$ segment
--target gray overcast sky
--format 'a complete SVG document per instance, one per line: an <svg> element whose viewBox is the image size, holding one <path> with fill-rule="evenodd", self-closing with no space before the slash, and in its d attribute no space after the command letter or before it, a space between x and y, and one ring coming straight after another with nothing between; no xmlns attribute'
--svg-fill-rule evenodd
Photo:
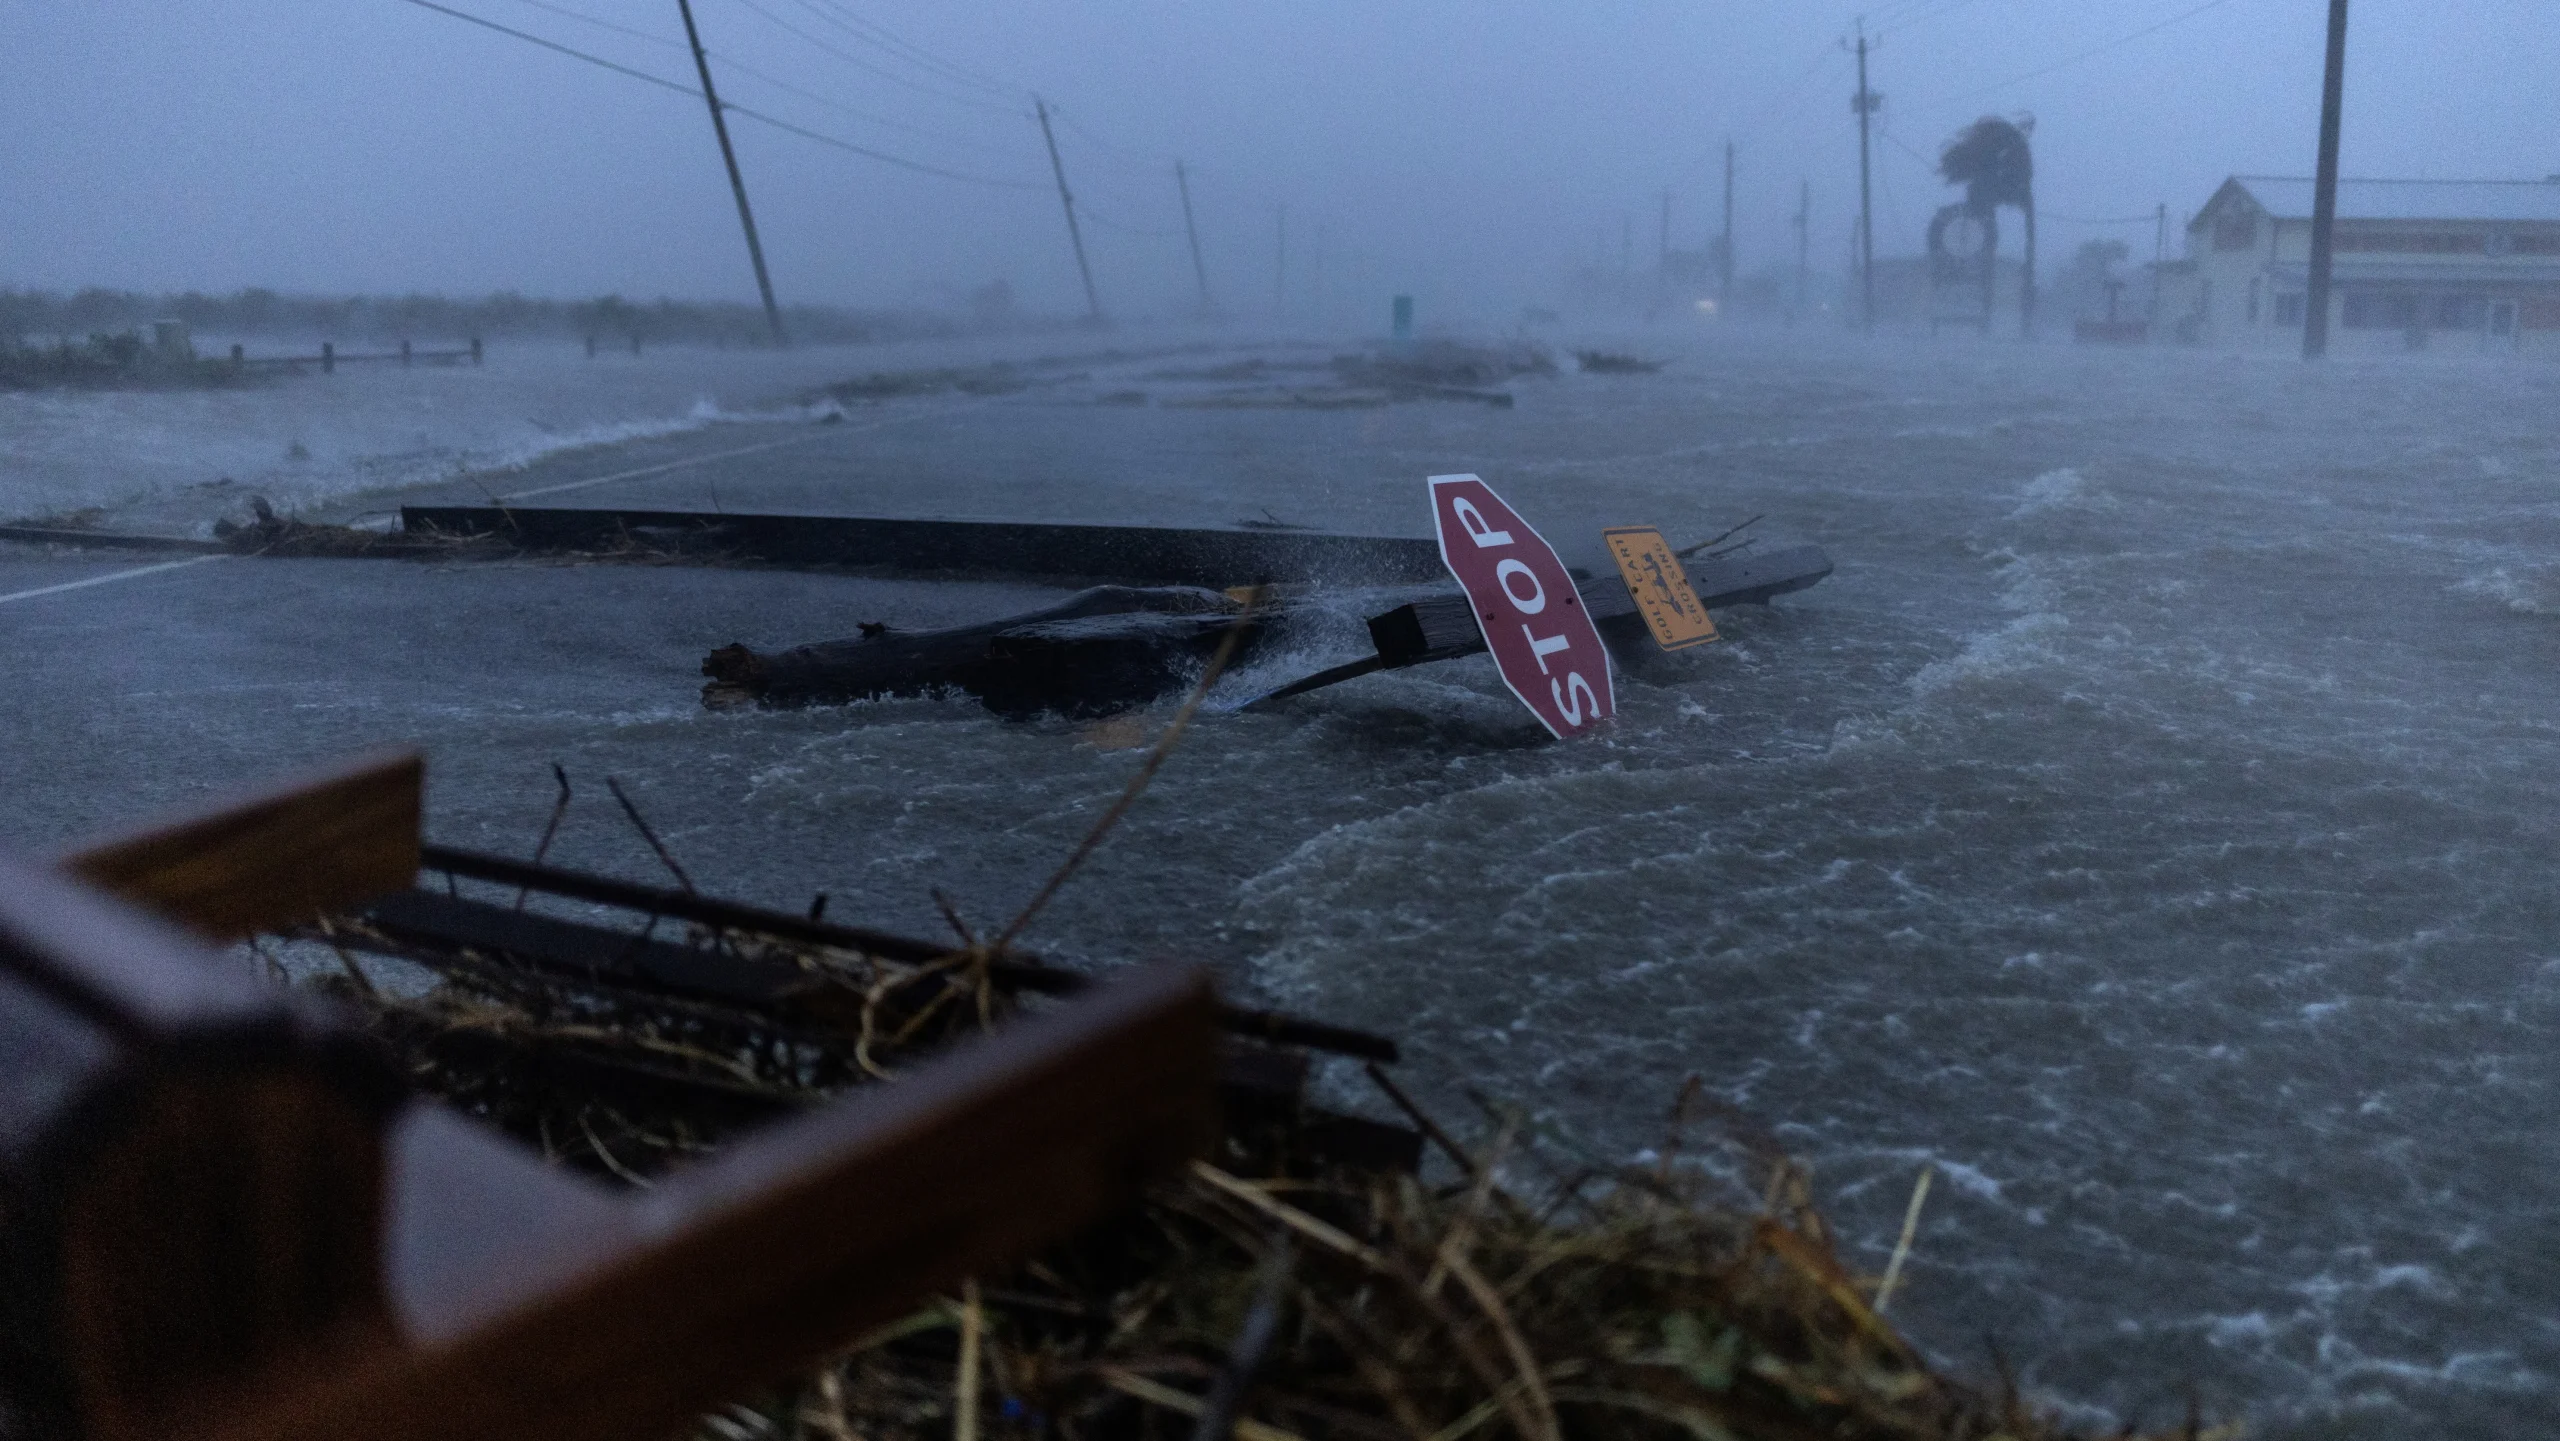
<svg viewBox="0 0 2560 1441"><path fill-rule="evenodd" d="M1714 225L1721 143L1740 144L1740 264L1745 271L1786 256L1798 178L1811 179L1817 266L1837 266L1856 199L1852 62L1836 45L1860 12L1847 5L1682 0L1227 0L1009 0L893 7L874 0L695 0L708 48L773 79L716 69L728 99L861 144L1028 188L1006 189L905 172L740 118L732 123L783 298L875 304L938 297L1001 276L1037 306L1072 306L1075 277L1026 94L1050 97L1108 305L1133 313L1173 304L1191 283L1176 235L1172 156L1190 161L1214 286L1239 310L1270 304L1276 207L1286 203L1299 280L1320 242L1333 286L1362 297L1411 288L1436 312L1501 313L1576 261L1614 255L1631 221L1639 264L1651 257L1661 189L1674 190L1675 243L1694 247ZM487 292L751 298L752 282L701 103L394 0L2 0L0 286ZM2324 0L2232 0L2031 79L2030 73L2196 8L2199 0L1872 0L1873 84L1888 97L1876 162L1879 248L1908 252L1945 192L1920 159L1976 114L2033 112L2044 210L2077 218L2192 211L2226 173L2311 170ZM2344 160L2348 174L2536 178L2560 171L2560 6L2549 0L2356 0ZM459 8L691 85L674 0L448 0ZM2048 265L2093 234L2148 244L2148 229L2048 222ZM865 22L967 74L934 70L876 42Z"/></svg>

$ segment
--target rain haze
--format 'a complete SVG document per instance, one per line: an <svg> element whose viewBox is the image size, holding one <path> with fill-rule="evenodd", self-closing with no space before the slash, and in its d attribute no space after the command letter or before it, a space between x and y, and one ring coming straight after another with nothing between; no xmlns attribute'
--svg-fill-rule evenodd
<svg viewBox="0 0 2560 1441"><path fill-rule="evenodd" d="M1031 306L1067 311L1078 291L1028 94L1056 103L1071 181L1091 215L1097 283L1116 310L1162 313L1188 296L1171 162L1189 163L1214 288L1237 310L1269 302L1281 206L1290 210L1302 290L1319 255L1345 314L1389 289L1414 291L1428 312L1505 316L1568 265L1658 248L1661 192L1671 191L1674 245L1692 249L1721 224L1721 145L1737 144L1737 264L1745 270L1789 259L1799 182L1810 181L1818 265L1839 268L1856 208L1852 13L1789 4L929 6L896 16L895 34L944 64L903 64L787 0L702 11L705 47L743 69L720 82L730 100L840 139L978 179L923 176L741 119L736 138L784 299L886 305L1007 278ZM754 297L719 161L698 102L409 4L168 6L110 0L80 7L11 6L0 28L20 68L7 102L21 137L0 160L8 283L51 287ZM2040 203L2058 215L2189 214L2227 173L2309 174L2320 82L2321 8L2291 0L2113 6L1964 0L1876 7L1872 86L1885 96L1875 160L1880 251L1910 253L1944 189L1929 171L1942 140L1980 114L2035 116ZM2428 178L2538 178L2560 168L2544 119L2560 38L2532 6L2370 0L2349 49L2344 174ZM674 5L592 2L578 12L614 30L509 0L471 12L690 87Z"/></svg>
<svg viewBox="0 0 2560 1441"><path fill-rule="evenodd" d="M339 896L316 945L308 895L209 966L263 957L375 1026L423 1089L617 1195L756 1106L860 1103L841 1010L799 1009L806 975L862 972L865 1046L884 998L1006 949L1118 977L1133 961L1202 966L1236 1005L1296 1017L1232 1063L1351 1176L1417 1166L1435 1205L1475 1163L1426 1150L1416 1107L1562 1229L1661 1195L1813 1249L1810 1316L1912 1350L1827 1376L1724 1299L1590 1324L1524 1265L1506 1292L1562 1429L1468 1367L1415 1365L1419 1402L1291 1351L1258 1383L1243 1441L1974 1434L1935 1414L1858 1431L1839 1387L1993 1397L2013 1376L2054 1435L2491 1438L2536 1433L2560 1410L2560 30L2543 5L2355 0L2331 207L2317 196L2330 4L2319 0L1880 0L1864 13L1801 5L690 2L770 278L762 296L677 0L0 5L0 1097L65 1095L23 984L26 856L85 854L83 876L199 921L83 842L344 759L407 746L425 757L426 869ZM1136 1329L986 1415L944 1330L978 1337L979 1291L923 1316L879 1366L934 1365L923 1429L843 1399L874 1371L742 1403L702 1435L1140 1441L1210 1406L1205 1345L1226 1345L1243 1271L1207 1310L1220 1337ZM16 1278L30 1156L117 1142L0 1106L0 1272ZM0 1441L52 1404L14 1359L44 1329L0 1305ZM984 1337L1122 1313L989 1282Z"/></svg>

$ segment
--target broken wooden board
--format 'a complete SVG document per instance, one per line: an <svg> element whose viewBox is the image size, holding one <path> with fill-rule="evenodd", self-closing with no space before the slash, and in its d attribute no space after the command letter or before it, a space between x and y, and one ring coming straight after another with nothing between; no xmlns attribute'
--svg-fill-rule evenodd
<svg viewBox="0 0 2560 1441"><path fill-rule="evenodd" d="M410 887L418 869L423 793L423 760L416 752L379 754L83 846L60 859L62 867L83 879L208 937L231 940L355 906L380 894Z"/></svg>
<svg viewBox="0 0 2560 1441"><path fill-rule="evenodd" d="M712 558L855 567L893 575L1085 580L1133 585L1225 587L1242 584L1302 581L1371 584L1430 581L1441 575L1436 548L1428 538L1361 535L1269 526L1187 527L750 513L474 506L405 506L401 511L403 531L413 535L495 535L530 550L604 552L650 549Z"/></svg>
<svg viewBox="0 0 2560 1441"><path fill-rule="evenodd" d="M363 917L386 934L452 950L483 947L600 982L628 979L713 999L773 1005L807 992L805 973L788 963L759 961L717 945L722 936L771 938L912 964L948 959L950 945L505 857L429 843L422 852L423 866L446 877L444 891L423 888L380 897ZM641 939L595 926L558 921L454 894L451 878L482 881L701 927L707 948ZM1395 1062L1401 1055L1393 1038L1289 1014L1220 1004L1218 1024L1228 1035L1374 1061ZM1045 963L1037 955L1010 950L985 962L990 981L1000 988L1047 996L1080 995L1098 983L1092 974Z"/></svg>
<svg viewBox="0 0 2560 1441"><path fill-rule="evenodd" d="M351 1349L270 1380L256 1397L180 1434L194 1441L610 1441L659 1434L745 1390L793 1374L943 1287L1018 1257L1123 1204L1206 1146L1212 1132L1211 990L1204 972L1166 968L1139 972L1063 1009L1023 1020L909 1074L766 1133L629 1201L561 1185L533 1155L453 1127L414 1127L405 1134L392 1242L403 1344ZM525 1256L527 1234L551 1239Z"/></svg>
<svg viewBox="0 0 2560 1441"><path fill-rule="evenodd" d="M202 948L169 925L45 866L0 857L0 1195L0 1422L11 1435L102 1438L151 1435L248 1371L296 1353L389 1336L377 1265L383 1176L377 1134L405 1095L401 1076L366 1039L333 1026L321 1010Z"/></svg>

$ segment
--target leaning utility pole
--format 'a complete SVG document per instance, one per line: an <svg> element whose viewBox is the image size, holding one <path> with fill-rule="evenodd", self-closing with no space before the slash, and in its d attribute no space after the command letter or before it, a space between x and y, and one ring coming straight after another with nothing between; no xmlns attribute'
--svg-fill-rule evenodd
<svg viewBox="0 0 2560 1441"><path fill-rule="evenodd" d="M1722 251L1719 270L1719 311L1730 311L1734 264L1734 174L1735 144L1729 139L1725 147Z"/></svg>
<svg viewBox="0 0 2560 1441"><path fill-rule="evenodd" d="M2308 281L2305 304L2303 354L2306 361L2325 355L2333 264L2333 247L2341 116L2344 50L2347 26L2347 0L2330 0Z"/></svg>
<svg viewBox="0 0 2560 1441"><path fill-rule="evenodd" d="M1795 315L1803 311L1808 302L1810 190L1809 177L1800 181L1800 204L1794 223L1797 240L1797 267L1795 304L1790 314L1791 323Z"/></svg>
<svg viewBox="0 0 2560 1441"><path fill-rule="evenodd" d="M1088 300L1090 323L1101 325L1103 318L1074 207L1044 100L1035 95L1035 109L1048 151L1084 289Z"/></svg>
<svg viewBox="0 0 2560 1441"><path fill-rule="evenodd" d="M1875 322L1875 291L1873 273L1873 239L1871 193L1870 116L1880 107L1881 97L1869 90L1866 63L1870 45L1863 31L1863 20L1861 16L1855 45L1858 73L1858 89L1853 99L1853 109L1858 116L1860 148L1859 267L1863 289L1862 325L1871 333Z"/></svg>
<svg viewBox="0 0 2560 1441"><path fill-rule="evenodd" d="M774 344L779 348L787 342L746 191L726 126L723 106L717 97L705 50L699 38L689 0L677 0L732 189Z"/></svg>
<svg viewBox="0 0 2560 1441"><path fill-rule="evenodd" d="M1181 199L1186 231L1199 292L1201 315L1206 318L1213 314L1215 308L1210 295L1187 184L1187 177L1183 161L1176 159L1175 172Z"/></svg>

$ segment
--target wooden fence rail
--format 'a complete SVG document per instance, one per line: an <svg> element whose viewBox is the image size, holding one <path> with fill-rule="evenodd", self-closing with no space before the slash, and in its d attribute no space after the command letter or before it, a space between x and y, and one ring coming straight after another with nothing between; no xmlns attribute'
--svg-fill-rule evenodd
<svg viewBox="0 0 2560 1441"><path fill-rule="evenodd" d="M316 355L247 357L244 345L231 345L228 360L235 370L296 370L315 365L324 373L331 373L341 364L379 363L451 365L468 364L476 366L484 363L484 344L476 335L464 348L428 350L415 348L411 342L403 340L397 350L377 352L339 352L333 342L324 342Z"/></svg>

